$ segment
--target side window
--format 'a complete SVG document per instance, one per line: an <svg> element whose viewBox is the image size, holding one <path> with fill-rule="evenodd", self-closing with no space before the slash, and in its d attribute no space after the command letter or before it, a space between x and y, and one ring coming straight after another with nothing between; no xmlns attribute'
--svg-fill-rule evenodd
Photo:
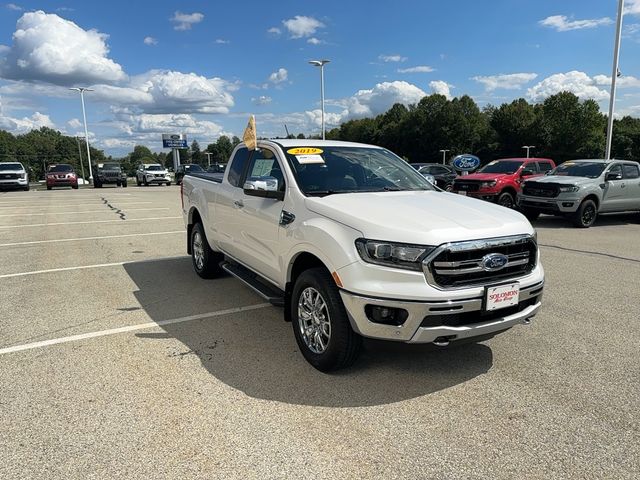
<svg viewBox="0 0 640 480"><path fill-rule="evenodd" d="M272 177L278 179L279 191L285 192L284 175L273 151L265 148L260 148L254 152L249 163L249 167L247 171L247 175L246 179L254 181L266 177Z"/></svg>
<svg viewBox="0 0 640 480"><path fill-rule="evenodd" d="M522 167L522 168L521 172L525 170L529 170L533 172L534 174L538 173L537 162L526 162Z"/></svg>
<svg viewBox="0 0 640 480"><path fill-rule="evenodd" d="M552 170L553 167L552 167L551 163L547 162L537 162L540 173L545 173L548 171Z"/></svg>
<svg viewBox="0 0 640 480"><path fill-rule="evenodd" d="M623 171L622 170L622 165L620 164L614 164L608 171L607 173L612 173L620 175L622 175Z"/></svg>
<svg viewBox="0 0 640 480"><path fill-rule="evenodd" d="M635 179L640 177L640 170L639 166L635 165L625 164L623 165L624 177L626 179Z"/></svg>
<svg viewBox="0 0 640 480"><path fill-rule="evenodd" d="M237 151L232 160L228 175L228 180L231 185L237 187L242 187L241 183L242 177L247 161L249 157L249 152L247 148L241 148L237 150Z"/></svg>

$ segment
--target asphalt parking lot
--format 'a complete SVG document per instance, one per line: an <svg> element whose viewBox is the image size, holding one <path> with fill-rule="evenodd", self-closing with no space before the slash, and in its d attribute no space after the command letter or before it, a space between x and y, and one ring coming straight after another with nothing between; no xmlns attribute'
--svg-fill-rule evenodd
<svg viewBox="0 0 640 480"><path fill-rule="evenodd" d="M483 478L638 478L640 474L640 355L640 223L635 215L603 217L590 230L576 230L560 219L545 217L536 222L547 279L543 309L531 326L517 328L486 342L446 349L367 341L364 354L353 368L331 376L318 373L300 356L289 324L282 322L282 313L230 277L206 281L196 276L186 255L178 187L132 187L0 193L0 478Z"/></svg>

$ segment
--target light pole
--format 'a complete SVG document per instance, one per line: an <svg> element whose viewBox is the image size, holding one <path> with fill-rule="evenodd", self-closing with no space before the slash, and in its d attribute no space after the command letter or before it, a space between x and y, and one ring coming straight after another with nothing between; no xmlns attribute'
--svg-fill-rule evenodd
<svg viewBox="0 0 640 480"><path fill-rule="evenodd" d="M614 107L616 92L616 80L619 73L619 56L621 37L621 32L624 9L624 0L619 0L618 8L616 32L612 73L609 112L607 131L605 159L610 160L612 140L614 116Z"/></svg>
<svg viewBox="0 0 640 480"><path fill-rule="evenodd" d="M85 137L87 153L88 160L89 174L89 180L90 184L93 182L91 161L88 134L86 116L85 110L84 95L84 91L92 91L94 90L84 87L74 87L69 89L72 90L77 91L80 93L82 108L83 117L84 123Z"/></svg>
<svg viewBox="0 0 640 480"><path fill-rule="evenodd" d="M211 159L210 161L212 153L210 152L205 152L206 157L207 155L208 161L208 166L210 169L211 165Z"/></svg>
<svg viewBox="0 0 640 480"><path fill-rule="evenodd" d="M443 154L442 162L444 166L446 163L446 153L450 151L451 150L445 149L440 149L442 150L438 150Z"/></svg>
<svg viewBox="0 0 640 480"><path fill-rule="evenodd" d="M536 147L534 146L530 146L526 145L528 146L522 146L522 149L526 149L526 158L530 158L530 149L534 149Z"/></svg>
<svg viewBox="0 0 640 480"><path fill-rule="evenodd" d="M80 141L80 137L78 137L76 136L79 153L79 158L83 182L84 185L84 180L85 176L83 163L81 150Z"/></svg>
<svg viewBox="0 0 640 480"><path fill-rule="evenodd" d="M330 60L322 59L324 60L315 60L309 61L310 64L316 66L320 67L321 77L321 107L322 115L321 113L322 123L322 139L325 140L325 121L324 116L325 118L324 93L324 65L330 62Z"/></svg>

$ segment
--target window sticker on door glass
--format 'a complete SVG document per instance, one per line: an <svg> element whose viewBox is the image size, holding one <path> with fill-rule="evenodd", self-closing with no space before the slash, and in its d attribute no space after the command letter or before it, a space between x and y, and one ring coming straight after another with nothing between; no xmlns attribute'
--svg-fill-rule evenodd
<svg viewBox="0 0 640 480"><path fill-rule="evenodd" d="M313 154L309 155L296 155L296 158L299 164L303 165L306 164L324 164L325 162L322 156L318 154Z"/></svg>

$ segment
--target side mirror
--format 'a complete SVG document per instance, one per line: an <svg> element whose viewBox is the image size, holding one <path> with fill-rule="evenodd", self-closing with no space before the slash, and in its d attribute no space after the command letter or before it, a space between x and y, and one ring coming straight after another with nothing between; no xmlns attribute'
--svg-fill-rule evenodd
<svg viewBox="0 0 640 480"><path fill-rule="evenodd" d="M605 179L606 181L617 180L621 180L622 178L622 174L619 173L609 172L606 175Z"/></svg>
<svg viewBox="0 0 640 480"><path fill-rule="evenodd" d="M261 177L258 179L246 181L243 186L243 190L246 195L251 196L283 200L284 198L284 192L279 191L279 187L280 187L278 179L271 177Z"/></svg>

